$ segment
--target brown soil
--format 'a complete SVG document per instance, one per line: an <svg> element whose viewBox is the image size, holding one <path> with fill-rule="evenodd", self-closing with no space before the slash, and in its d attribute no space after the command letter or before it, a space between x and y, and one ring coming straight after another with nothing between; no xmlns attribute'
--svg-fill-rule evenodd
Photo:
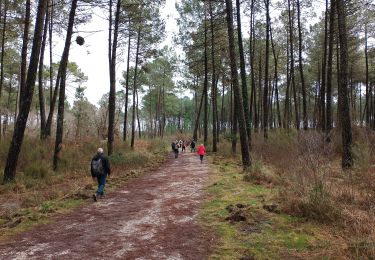
<svg viewBox="0 0 375 260"><path fill-rule="evenodd" d="M135 179L127 184L119 191L108 194L105 198L95 202L88 203L71 213L58 216L49 224L40 226L15 237L9 242L0 244L0 259L145 259L206 259L209 253L211 237L197 224L197 217L199 206L203 196L203 188L208 178L209 167L206 163L200 164L198 157L193 154L187 153L181 155L176 159L170 159L165 166L154 172Z"/></svg>

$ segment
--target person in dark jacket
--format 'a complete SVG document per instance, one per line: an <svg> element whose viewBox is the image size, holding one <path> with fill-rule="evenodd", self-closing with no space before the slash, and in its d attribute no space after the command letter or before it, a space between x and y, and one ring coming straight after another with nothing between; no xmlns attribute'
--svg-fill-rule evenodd
<svg viewBox="0 0 375 260"><path fill-rule="evenodd" d="M178 149L177 142L172 142L171 146L172 148L173 153L174 152L176 160L178 158L179 150Z"/></svg>
<svg viewBox="0 0 375 260"><path fill-rule="evenodd" d="M98 148L97 153L93 158L91 162L91 174L93 178L93 179L97 179L98 184L98 188L96 193L92 195L95 202L98 198L102 198L104 195L104 190L106 182L107 176L109 177L111 173L110 164L108 158L104 155L103 150L102 148Z"/></svg>

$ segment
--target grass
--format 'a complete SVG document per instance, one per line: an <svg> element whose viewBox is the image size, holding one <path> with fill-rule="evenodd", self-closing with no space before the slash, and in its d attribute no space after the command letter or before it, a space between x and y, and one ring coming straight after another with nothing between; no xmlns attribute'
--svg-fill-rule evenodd
<svg viewBox="0 0 375 260"><path fill-rule="evenodd" d="M4 240L14 235L29 229L39 224L47 223L54 215L72 210L91 198L97 184L92 180L89 168L90 161L96 150L96 140L86 140L72 142L66 141L66 145L63 151L59 171L53 173L51 162L50 152L53 146L53 142L42 142L36 139L26 139L24 148L21 154L15 181L4 185L0 185L0 240ZM121 188L127 181L147 172L161 165L166 160L166 143L162 140L137 140L134 151L121 141L115 143L116 153L109 158L111 163L112 173L107 182L106 191L110 192ZM4 142L0 144L0 158L5 156L7 147ZM5 159L0 162L0 167L4 167ZM34 149L27 149L27 147L34 147Z"/></svg>
<svg viewBox="0 0 375 260"><path fill-rule="evenodd" d="M279 213L269 212L262 207L273 203L278 192L278 188L256 184L250 181L243 181L243 175L235 159L225 159L216 155L213 159L213 168L210 183L207 188L207 197L200 214L200 221L207 229L212 230L217 241L210 259L286 259L327 258L338 257L337 248L341 246L340 241L335 241L325 227L301 218ZM245 206L241 211L246 217L246 221L232 222L225 219L231 215L227 206L241 204Z"/></svg>
<svg viewBox="0 0 375 260"><path fill-rule="evenodd" d="M4 219L4 215L0 220L0 241L3 241L10 237L28 230L37 226L38 225L50 223L51 219L50 217L57 214L66 213L76 208L82 204L85 201L81 199L67 199L69 200L53 201L44 201L40 207L28 208L20 209L12 213Z"/></svg>

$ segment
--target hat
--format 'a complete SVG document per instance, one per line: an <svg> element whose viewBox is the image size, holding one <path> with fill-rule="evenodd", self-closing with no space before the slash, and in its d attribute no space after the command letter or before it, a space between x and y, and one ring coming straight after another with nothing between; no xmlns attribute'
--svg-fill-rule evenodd
<svg viewBox="0 0 375 260"><path fill-rule="evenodd" d="M100 155L101 154L103 153L103 148L98 148L97 151Z"/></svg>

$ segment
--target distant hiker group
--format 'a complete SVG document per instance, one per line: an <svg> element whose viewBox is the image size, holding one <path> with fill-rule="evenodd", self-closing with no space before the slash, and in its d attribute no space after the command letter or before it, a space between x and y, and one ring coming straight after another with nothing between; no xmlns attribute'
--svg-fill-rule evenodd
<svg viewBox="0 0 375 260"><path fill-rule="evenodd" d="M174 140L176 141L172 141L171 147L175 157L177 159L180 152L183 153L186 151L186 147L190 146L190 149L191 153L195 152L196 150L196 144L195 140L191 140L190 142L181 140ZM203 159L206 153L206 150L203 144L202 143L199 147L198 145L198 149L197 153L199 154L201 163L203 162Z"/></svg>

